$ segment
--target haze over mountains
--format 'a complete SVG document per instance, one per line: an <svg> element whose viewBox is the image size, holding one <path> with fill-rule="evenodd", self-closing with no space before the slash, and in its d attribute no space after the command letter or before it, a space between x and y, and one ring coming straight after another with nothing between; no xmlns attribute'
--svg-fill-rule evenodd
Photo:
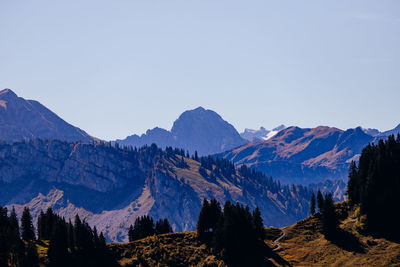
<svg viewBox="0 0 400 267"><path fill-rule="evenodd" d="M71 218L77 213L106 233L109 240L118 241L126 240L126 230L138 216L149 214L155 218L169 218L175 230L194 230L202 198L216 198L222 202L226 200L238 201L251 207L260 206L265 224L279 226L290 224L308 215L309 198L312 190L320 189L324 192L333 192L336 200L344 200L348 166L351 160L357 160L362 148L367 144L400 132L400 125L388 132L360 128L344 130L330 127L303 128L279 126L271 131L261 128L257 130L246 130L241 134L230 124L213 111L201 107L184 112L174 123L170 131L156 127L140 136L134 135L111 143L106 143L69 124L38 102L19 97L9 89L4 89L0 94L0 205L15 205L20 216L23 205L28 205L36 217L40 210L50 207L66 218ZM263 171L267 176L243 173L238 169L242 164ZM187 157L187 150L193 155L196 150L199 155L214 155L206 160ZM162 150L156 147L153 143L163 148L167 146L181 148ZM287 183L311 186L280 186ZM236 164L236 171L231 162L219 159L224 158Z"/></svg>

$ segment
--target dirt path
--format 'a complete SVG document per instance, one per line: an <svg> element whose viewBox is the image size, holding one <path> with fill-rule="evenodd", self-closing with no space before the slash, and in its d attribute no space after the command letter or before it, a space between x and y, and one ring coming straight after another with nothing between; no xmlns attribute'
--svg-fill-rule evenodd
<svg viewBox="0 0 400 267"><path fill-rule="evenodd" d="M282 232L281 236L272 242L276 245L276 248L273 249L273 251L276 251L282 248L280 244L279 243L280 240L286 236L286 234L285 230L281 229L280 229Z"/></svg>

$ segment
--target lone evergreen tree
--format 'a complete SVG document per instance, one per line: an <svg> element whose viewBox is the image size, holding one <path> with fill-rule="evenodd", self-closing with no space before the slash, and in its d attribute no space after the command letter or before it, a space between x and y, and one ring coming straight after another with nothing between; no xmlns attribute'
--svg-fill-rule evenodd
<svg viewBox="0 0 400 267"><path fill-rule="evenodd" d="M35 240L35 236L34 227L32 221L32 217L31 215L28 207L25 207L21 218L22 237L23 240L27 241L31 240Z"/></svg>

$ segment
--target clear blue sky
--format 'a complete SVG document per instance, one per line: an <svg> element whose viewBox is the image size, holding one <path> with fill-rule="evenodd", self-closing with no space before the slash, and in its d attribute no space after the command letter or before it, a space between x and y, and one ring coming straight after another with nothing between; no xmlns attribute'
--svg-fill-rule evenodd
<svg viewBox="0 0 400 267"><path fill-rule="evenodd" d="M179 1L124 0L106 1L2 0L0 4L0 88L11 88L19 95L25 98L38 100L69 122L100 138L109 139L121 138L157 126L169 129L182 111L200 106L215 110L239 130L263 126L270 128L282 123L304 127L326 125L347 128L359 125L387 130L400 123L400 1L280 1L187 0Z"/></svg>

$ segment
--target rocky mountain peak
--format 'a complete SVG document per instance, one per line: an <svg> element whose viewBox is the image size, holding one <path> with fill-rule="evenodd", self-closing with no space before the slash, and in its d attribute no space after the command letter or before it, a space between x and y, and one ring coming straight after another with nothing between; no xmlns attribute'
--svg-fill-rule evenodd
<svg viewBox="0 0 400 267"><path fill-rule="evenodd" d="M0 91L0 99L4 100L7 99L17 98L18 96L10 89L7 88Z"/></svg>
<svg viewBox="0 0 400 267"><path fill-rule="evenodd" d="M182 113L174 123L170 132L166 130L157 127L140 136L136 135L132 135L123 140L117 140L114 142L124 145L134 146L138 147L154 143L161 147L169 146L186 149L192 153L196 151L201 155L207 155L221 152L241 145L247 143L239 134L235 128L214 111L206 109L200 106L192 110L188 110Z"/></svg>
<svg viewBox="0 0 400 267"><path fill-rule="evenodd" d="M33 100L26 100L22 97L18 97L11 89L5 89L0 92L0 140L5 141L16 141L34 138L50 138L71 141L90 141L95 139L80 129L69 124L63 120L54 113L38 102Z"/></svg>
<svg viewBox="0 0 400 267"><path fill-rule="evenodd" d="M202 155L217 153L246 143L245 139L242 139L236 129L215 112L211 110L207 110L201 107L195 109L186 111L175 121L171 130L172 134L178 142L178 146L187 149L192 152L196 150Z"/></svg>

